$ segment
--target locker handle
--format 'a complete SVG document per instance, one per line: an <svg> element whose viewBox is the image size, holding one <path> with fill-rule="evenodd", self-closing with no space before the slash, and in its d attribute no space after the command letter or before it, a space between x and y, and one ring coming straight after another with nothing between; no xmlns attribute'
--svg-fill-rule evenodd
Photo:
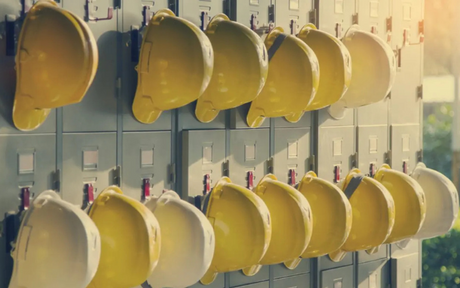
<svg viewBox="0 0 460 288"><path fill-rule="evenodd" d="M295 186L296 184L296 176L297 174L295 169L290 169L289 172L289 182L290 180L289 184L292 186Z"/></svg>
<svg viewBox="0 0 460 288"><path fill-rule="evenodd" d="M89 183L85 184L85 191L87 203L91 205L94 201L94 187L92 183Z"/></svg>
<svg viewBox="0 0 460 288"><path fill-rule="evenodd" d="M147 200L151 196L150 189L151 189L150 180L149 178L144 178L143 181L143 200Z"/></svg>
<svg viewBox="0 0 460 288"><path fill-rule="evenodd" d="M204 177L204 189L203 193L204 195L208 194L211 190L211 178L210 174L205 174Z"/></svg>
<svg viewBox="0 0 460 288"><path fill-rule="evenodd" d="M252 171L248 171L247 174L247 188L250 190L252 190L254 186L254 172Z"/></svg>
<svg viewBox="0 0 460 288"><path fill-rule="evenodd" d="M30 193L30 189L29 187L25 187L21 189L22 206L22 210L28 210L30 206L30 199L31 197Z"/></svg>

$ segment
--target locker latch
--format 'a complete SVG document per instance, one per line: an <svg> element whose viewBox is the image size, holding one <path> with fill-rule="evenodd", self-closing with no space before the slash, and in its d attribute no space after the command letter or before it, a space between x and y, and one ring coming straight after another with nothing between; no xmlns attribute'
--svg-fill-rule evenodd
<svg viewBox="0 0 460 288"><path fill-rule="evenodd" d="M21 188L21 210L28 210L30 206L31 193L30 192L30 187L25 187Z"/></svg>
<svg viewBox="0 0 460 288"><path fill-rule="evenodd" d="M291 35L297 35L297 20L295 19L291 19L290 24Z"/></svg>
<svg viewBox="0 0 460 288"><path fill-rule="evenodd" d="M203 180L204 188L203 195L204 195L208 194L211 190L211 175L209 174L205 174L204 177L204 182Z"/></svg>
<svg viewBox="0 0 460 288"><path fill-rule="evenodd" d="M406 160L404 160L403 163L403 168L402 166L403 172L403 173L408 174L408 169L409 169L408 165L408 161Z"/></svg>
<svg viewBox="0 0 460 288"><path fill-rule="evenodd" d="M296 176L297 174L295 169L289 169L289 185L294 186L296 185Z"/></svg>
<svg viewBox="0 0 460 288"><path fill-rule="evenodd" d="M370 177L374 177L376 172L376 167L375 163L370 163L369 171L369 175Z"/></svg>
<svg viewBox="0 0 460 288"><path fill-rule="evenodd" d="M86 183L84 187L84 190L86 198L86 202L89 206L90 205L94 202L94 187L92 183Z"/></svg>
<svg viewBox="0 0 460 288"><path fill-rule="evenodd" d="M252 190L254 186L254 172L252 171L248 171L247 174L247 188L250 190Z"/></svg>
<svg viewBox="0 0 460 288"><path fill-rule="evenodd" d="M203 32L207 27L210 21L209 11L202 11L200 17L201 22L201 26L200 27Z"/></svg>
<svg viewBox="0 0 460 288"><path fill-rule="evenodd" d="M376 26L372 26L371 29L371 33L374 34L378 34L378 31Z"/></svg>
<svg viewBox="0 0 460 288"><path fill-rule="evenodd" d="M154 16L153 6L148 5L144 5L146 6L143 6L143 26L148 26L148 24L153 16Z"/></svg>
<svg viewBox="0 0 460 288"><path fill-rule="evenodd" d="M96 4L97 0L86 0L86 6L85 4L86 12L87 16L86 14L87 21L93 21L95 22L100 21L111 20L113 17L113 13L114 7L107 7L107 12L106 16L102 17L99 17L95 16L96 12L100 10L100 7Z"/></svg>
<svg viewBox="0 0 460 288"><path fill-rule="evenodd" d="M334 182L336 183L340 182L341 178L340 172L341 173L340 165L336 165L335 167L334 165Z"/></svg>
<svg viewBox="0 0 460 288"><path fill-rule="evenodd" d="M258 18L256 14L251 14L250 25L251 29L254 31L256 31L258 28L258 22L259 24Z"/></svg>
<svg viewBox="0 0 460 288"><path fill-rule="evenodd" d="M151 188L150 179L148 178L144 178L143 181L143 199L144 201L149 199L151 195Z"/></svg>

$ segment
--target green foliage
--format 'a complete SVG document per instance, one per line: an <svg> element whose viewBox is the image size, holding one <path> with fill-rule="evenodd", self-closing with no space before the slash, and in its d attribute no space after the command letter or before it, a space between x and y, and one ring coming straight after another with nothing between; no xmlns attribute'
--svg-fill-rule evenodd
<svg viewBox="0 0 460 288"><path fill-rule="evenodd" d="M453 230L443 236L423 241L422 264L423 287L432 288L460 288L460 218L458 218ZM451 176L452 154L451 144L452 134L452 115L453 117L452 104L429 104L434 106L433 112L424 119L424 133L423 137L424 155L424 161L427 166L441 172L450 178Z"/></svg>

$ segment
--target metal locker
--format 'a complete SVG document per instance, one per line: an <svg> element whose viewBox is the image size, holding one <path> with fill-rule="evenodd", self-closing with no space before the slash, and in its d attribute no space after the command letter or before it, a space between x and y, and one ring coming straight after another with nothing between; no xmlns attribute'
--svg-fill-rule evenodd
<svg viewBox="0 0 460 288"><path fill-rule="evenodd" d="M332 269L346 266L353 265L354 262L353 257L353 253L347 253L343 260L339 262L334 262L330 259L328 255L323 256L319 258L318 259L318 266L320 271Z"/></svg>
<svg viewBox="0 0 460 288"><path fill-rule="evenodd" d="M424 2L421 0L393 1L392 34L392 46L395 51L398 70L391 95L391 100L390 119L392 124L397 124L420 123L421 117L421 108L423 93L422 80L423 74L423 39L424 35L423 20L423 8ZM411 109L406 109L409 107L414 107Z"/></svg>
<svg viewBox="0 0 460 288"><path fill-rule="evenodd" d="M158 119L153 124L147 124L141 123L134 118L132 111L132 106L137 88L138 79L136 68L138 64L142 38L140 32L148 23L154 12L160 9L169 8L168 0L152 0L148 1L142 0L123 0L122 19L118 26L122 32L121 35L122 43L119 47L122 56L118 60L122 68L121 73L121 98L123 110L123 131L171 130L171 111L164 111Z"/></svg>
<svg viewBox="0 0 460 288"><path fill-rule="evenodd" d="M224 5L223 0L179 0L177 6L178 4L178 15L183 18L187 19L203 30L206 28L211 18L216 15L223 12Z"/></svg>
<svg viewBox="0 0 460 288"><path fill-rule="evenodd" d="M310 170L309 163L308 163L310 155L310 128L276 128L274 133L275 143L275 149L273 158L274 160L274 173L278 180L291 185L295 185L302 178L304 174Z"/></svg>
<svg viewBox="0 0 460 288"><path fill-rule="evenodd" d="M283 28L285 33L293 35L297 35L303 26L309 23L309 12L314 8L313 5L314 4L312 0L272 0L272 4L274 4L275 12L275 25Z"/></svg>
<svg viewBox="0 0 460 288"><path fill-rule="evenodd" d="M357 21L360 27L365 31L371 32L379 36L380 38L391 41L391 37L388 37L387 20L391 17L392 11L390 8L391 0L356 0L356 7L355 11L357 15Z"/></svg>
<svg viewBox="0 0 460 288"><path fill-rule="evenodd" d="M329 108L325 108L318 111L318 126L320 127L341 126L345 126L354 125L355 113L355 109L346 109L345 113L343 118L338 120L331 117L328 111Z"/></svg>
<svg viewBox="0 0 460 288"><path fill-rule="evenodd" d="M284 117L280 117L274 118L274 125L275 127L284 128L306 127L311 127L312 123L312 121L313 113L309 112L305 112L301 119L296 123L291 123L287 121Z"/></svg>
<svg viewBox="0 0 460 288"><path fill-rule="evenodd" d="M0 155L2 155L2 161L0 161L0 169L2 172L0 178L0 184L4 193L0 193L0 215L4 215L6 212L13 211L17 212L22 204L21 198L28 194L32 197L46 190L55 188L54 177L56 166L56 137L54 134L46 135L22 135L0 136Z"/></svg>
<svg viewBox="0 0 460 288"><path fill-rule="evenodd" d="M290 288L294 287L301 288L308 288L313 286L310 286L310 274L300 274L302 275L288 277L274 280L274 288Z"/></svg>
<svg viewBox="0 0 460 288"><path fill-rule="evenodd" d="M318 139L318 176L329 181L337 182L344 177L345 177L352 166L352 155L354 155L354 150L355 128L352 126L344 126L342 127L325 127L319 128Z"/></svg>
<svg viewBox="0 0 460 288"><path fill-rule="evenodd" d="M378 260L380 261L375 261L362 264L358 265L358 288L385 288L389 287L390 283L390 266L388 260Z"/></svg>
<svg viewBox="0 0 460 288"><path fill-rule="evenodd" d="M420 260L418 254L413 254L411 255L394 259L391 259L391 281L392 287L405 288L415 288L420 287L418 283L421 277L419 268Z"/></svg>
<svg viewBox="0 0 460 288"><path fill-rule="evenodd" d="M269 157L269 133L268 129L253 129L249 130L230 130L230 155L228 156L229 162L229 176L232 181L237 184L251 189L256 186L258 182L267 174L267 161Z"/></svg>
<svg viewBox="0 0 460 288"><path fill-rule="evenodd" d="M364 263L373 261L381 259L385 259L389 258L389 245L381 245L379 249L376 253L372 254L369 254L365 251L358 251L358 263Z"/></svg>
<svg viewBox="0 0 460 288"><path fill-rule="evenodd" d="M264 29L268 29L270 22L274 22L273 15L273 8L269 0L249 0L243 1L239 0L230 0L231 5L230 14L230 18L239 22L249 27L254 30Z"/></svg>
<svg viewBox="0 0 460 288"><path fill-rule="evenodd" d="M344 0L330 0L326 1L319 1L319 26L318 28L331 34L336 36L337 38L341 39L347 30L352 24L352 20L354 12L354 1Z"/></svg>
<svg viewBox="0 0 460 288"><path fill-rule="evenodd" d="M311 266L311 259L302 259L302 260L298 266L293 270L288 269L284 264L282 264L272 265L272 268L274 279L287 277L289 276L302 274L310 272ZM290 277L293 278L295 277ZM285 286L288 287L290 286Z"/></svg>
<svg viewBox="0 0 460 288"><path fill-rule="evenodd" d="M268 284L269 276L269 266L262 266L261 270L256 274L253 276L249 277L243 274L242 271L236 271L228 273L227 275L230 287L236 287L253 283L258 282L267 281Z"/></svg>
<svg viewBox="0 0 460 288"><path fill-rule="evenodd" d="M122 188L124 193L129 196L141 201L145 200L150 196L161 196L163 189L170 189L169 173L171 162L171 132L124 132L123 137L122 180Z"/></svg>
<svg viewBox="0 0 460 288"><path fill-rule="evenodd" d="M242 288L269 288L269 281L264 281L266 282L261 282L248 285L242 286L239 287Z"/></svg>
<svg viewBox="0 0 460 288"><path fill-rule="evenodd" d="M373 177L376 172L382 164L386 163L386 157L388 150L388 125L381 125L379 126L358 126L357 131L357 139L358 167L361 171L363 173Z"/></svg>
<svg viewBox="0 0 460 288"><path fill-rule="evenodd" d="M398 244L393 244L390 246L391 252L390 254L391 258L398 258L413 254L419 253L421 250L421 241L417 240L411 240L408 245L404 248L399 247Z"/></svg>
<svg viewBox="0 0 460 288"><path fill-rule="evenodd" d="M63 154L62 183L61 187L63 199L71 203L84 207L88 205L91 199L96 197L96 194L100 192L108 186L117 184L114 180L116 173L115 169L116 167L116 133L87 133L85 134L75 133L63 135Z"/></svg>
<svg viewBox="0 0 460 288"><path fill-rule="evenodd" d="M418 154L420 153L420 124L414 125L391 125L391 168L410 174L415 167L420 158Z"/></svg>
<svg viewBox="0 0 460 288"><path fill-rule="evenodd" d="M349 288L354 287L354 279L353 266L344 267L325 271L321 271L321 288Z"/></svg>
<svg viewBox="0 0 460 288"><path fill-rule="evenodd" d="M250 108L251 103L248 103L234 109L230 109L230 128L232 129L245 128L249 128L247 124L247 115ZM265 119L265 121L261 124L260 128L267 128L271 125L269 119Z"/></svg>
<svg viewBox="0 0 460 288"><path fill-rule="evenodd" d="M225 129L227 110L220 111L214 120L209 123L203 123L198 120L195 115L196 101L188 105L180 108L179 109L179 129L188 130L193 130L216 129Z"/></svg>
<svg viewBox="0 0 460 288"><path fill-rule="evenodd" d="M176 191L181 194L182 198L185 199L190 196L199 196L210 191L215 183L223 176L223 165L225 158L225 130L207 130L205 131L183 131L183 138L182 165L183 169L182 174L182 191Z"/></svg>
<svg viewBox="0 0 460 288"><path fill-rule="evenodd" d="M98 0L92 0L90 4L85 1L64 1L63 7L85 20L92 31L98 45L99 53L99 63L97 73L91 86L83 100L79 103L63 107L63 128L64 132L116 131L117 127L117 85L119 85L117 72L118 50L118 35L117 28L118 15L117 11L120 7L114 6L114 1ZM98 19L97 21L89 19Z"/></svg>
<svg viewBox="0 0 460 288"><path fill-rule="evenodd" d="M221 273L219 274L218 274L214 282L209 285L204 285L199 282L189 287L192 288L224 288L225 286L225 274Z"/></svg>

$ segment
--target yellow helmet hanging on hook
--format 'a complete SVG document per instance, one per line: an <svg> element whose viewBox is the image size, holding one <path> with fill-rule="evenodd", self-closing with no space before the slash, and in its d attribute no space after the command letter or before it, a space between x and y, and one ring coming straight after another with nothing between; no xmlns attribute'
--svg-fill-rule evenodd
<svg viewBox="0 0 460 288"><path fill-rule="evenodd" d="M321 109L333 104L340 100L347 91L350 84L352 75L351 73L352 67L350 54L347 48L340 40L326 32L318 30L314 24L306 24L299 33L298 37L308 45L314 52L317 56L321 73L318 90L314 99L304 110L309 111Z"/></svg>
<svg viewBox="0 0 460 288"><path fill-rule="evenodd" d="M89 215L96 225L101 235L101 257L97 272L92 281L87 288L126 288L138 286L145 282L152 273L158 262L160 252L161 236L158 221L149 209L138 201L123 194L117 186L110 186L101 192L89 210Z"/></svg>
<svg viewBox="0 0 460 288"><path fill-rule="evenodd" d="M248 276L253 276L258 272L263 265L269 265L281 263L289 261L290 265L287 267L294 270L300 262L300 256L305 250L311 239L313 222L311 209L309 204L305 197L297 190L293 187L285 183L279 182L274 175L270 174L264 177L254 189L254 193L260 197L266 204L270 212L272 227L272 235L269 247L266 253L258 265L254 265L243 269L243 273Z"/></svg>
<svg viewBox="0 0 460 288"><path fill-rule="evenodd" d="M98 63L98 52L95 40L88 26L79 17L68 11L57 6L54 1L46 0L40 0L28 12L19 36L16 64L17 79L13 110L13 122L17 129L24 131L31 131L43 124L52 109L79 102L83 99L95 76Z"/></svg>
<svg viewBox="0 0 460 288"><path fill-rule="evenodd" d="M382 244L389 236L393 228L395 221L395 205L393 199L387 189L380 183L372 178L365 176L357 169L352 169L345 179L338 183L338 186L348 198L352 207L352 227L349 236L343 245L336 251L328 254L332 261L339 262L344 258L347 252L351 252L369 249Z"/></svg>
<svg viewBox="0 0 460 288"><path fill-rule="evenodd" d="M210 268L200 282L205 285L211 284L215 279L218 273L235 271L258 264L267 251L270 241L272 233L270 213L267 207L261 198L251 191L241 186L234 184L228 177L223 177L217 183L211 191L205 196L203 210L214 229L216 244L214 254Z"/></svg>
<svg viewBox="0 0 460 288"><path fill-rule="evenodd" d="M213 74L211 81L203 94L198 100L196 108L196 116L199 121L206 123L211 122L218 114L220 110L234 108L254 100L259 94L265 84L268 72L268 57L266 49L262 39L253 31L242 24L229 20L229 18L223 14L217 14L211 21L205 31L213 46L215 56Z"/></svg>
<svg viewBox="0 0 460 288"><path fill-rule="evenodd" d="M287 35L281 27L277 27L270 32L265 40L265 44L268 50L269 61L269 71L267 81L259 96L252 102L247 117L247 123L249 127L255 128L260 126L266 117L284 117L291 122L298 122L301 118L305 109L315 97L316 92L319 84L320 70L317 57L310 47L298 38L292 35Z"/></svg>
<svg viewBox="0 0 460 288"><path fill-rule="evenodd" d="M163 111L182 107L198 99L202 94L210 82L213 70L214 55L210 41L202 31L192 23L182 18L176 17L170 9L161 9L155 13L146 29L141 47L139 64L137 68L138 76L138 83L132 109L135 118L141 123L150 124L157 120Z"/></svg>

